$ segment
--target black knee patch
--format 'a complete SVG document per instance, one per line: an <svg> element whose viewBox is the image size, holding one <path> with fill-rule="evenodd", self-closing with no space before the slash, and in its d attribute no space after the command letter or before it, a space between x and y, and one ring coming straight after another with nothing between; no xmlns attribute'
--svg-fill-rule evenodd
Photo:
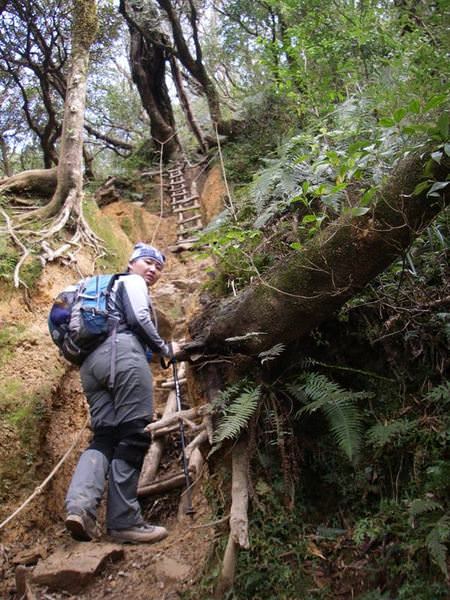
<svg viewBox="0 0 450 600"><path fill-rule="evenodd" d="M93 439L89 445L88 449L96 450L104 454L109 463L111 461L113 456L117 441L116 440L116 428L112 427L103 427L95 430Z"/></svg>
<svg viewBox="0 0 450 600"><path fill-rule="evenodd" d="M139 419L120 425L117 430L119 441L114 452L114 458L121 459L140 470L145 456L151 441L151 434L144 431L144 427L148 424L148 420Z"/></svg>

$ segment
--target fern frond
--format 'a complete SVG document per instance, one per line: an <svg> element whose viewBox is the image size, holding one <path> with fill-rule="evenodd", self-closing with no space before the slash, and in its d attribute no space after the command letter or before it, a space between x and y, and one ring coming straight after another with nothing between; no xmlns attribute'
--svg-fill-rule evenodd
<svg viewBox="0 0 450 600"><path fill-rule="evenodd" d="M447 404L450 402L450 381L446 381L446 382L434 387L422 398L426 401L431 401L431 402Z"/></svg>
<svg viewBox="0 0 450 600"><path fill-rule="evenodd" d="M409 421L405 419L393 420L389 423L378 423L368 430L367 435L368 442L373 446L377 448L382 448L394 440L399 438L413 429L416 425L416 421Z"/></svg>
<svg viewBox="0 0 450 600"><path fill-rule="evenodd" d="M286 389L289 394L296 400L302 404L304 404L308 399L303 389L303 384L302 380L298 380L292 383L286 384Z"/></svg>
<svg viewBox="0 0 450 600"><path fill-rule="evenodd" d="M278 343L273 346L269 349L258 354L258 358L260 358L262 364L268 361L273 360L284 352L286 347L283 343Z"/></svg>
<svg viewBox="0 0 450 600"><path fill-rule="evenodd" d="M220 422L217 429L214 433L213 438L214 445L218 445L227 439L236 439L241 431L246 427L250 419L255 412L257 407L261 392L260 386L255 388L247 386L233 402L226 408L225 413Z"/></svg>
<svg viewBox="0 0 450 600"><path fill-rule="evenodd" d="M410 517L414 518L418 516L427 512L431 512L435 510L442 510L443 507L437 502L430 499L415 499L411 504L409 511Z"/></svg>
<svg viewBox="0 0 450 600"><path fill-rule="evenodd" d="M241 389L242 383L238 383L229 386L222 390L213 401L213 408L216 412L218 410L223 413L232 400L236 395L239 391Z"/></svg>
<svg viewBox="0 0 450 600"><path fill-rule="evenodd" d="M449 517L445 516L431 529L426 538L426 545L431 558L437 565L447 579L449 575L447 565L447 548L445 542L448 541L449 527ZM445 520L447 525L446 532L443 534L441 521Z"/></svg>
<svg viewBox="0 0 450 600"><path fill-rule="evenodd" d="M355 402L370 396L369 392L353 392L343 388L323 375L313 372L304 375L303 382L299 381L288 389L297 398L301 399L303 394L310 402L296 413L296 417L300 419L303 414L310 414L318 410L323 411L326 417L332 432L339 446L351 461L355 460L358 455L361 444L362 426L362 416Z"/></svg>
<svg viewBox="0 0 450 600"><path fill-rule="evenodd" d="M318 364L317 360L311 357L304 357L300 362L300 364L301 368L307 370L314 366Z"/></svg>
<svg viewBox="0 0 450 600"><path fill-rule="evenodd" d="M357 406L350 402L337 401L324 406L324 410L329 423L330 428L339 446L347 456L351 462L357 458L361 446L362 424L362 416Z"/></svg>

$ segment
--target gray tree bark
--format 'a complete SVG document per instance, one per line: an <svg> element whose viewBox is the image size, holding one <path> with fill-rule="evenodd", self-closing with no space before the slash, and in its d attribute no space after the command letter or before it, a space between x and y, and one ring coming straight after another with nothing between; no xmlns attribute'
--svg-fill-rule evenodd
<svg viewBox="0 0 450 600"><path fill-rule="evenodd" d="M97 17L95 0L74 0L74 20L72 38L72 44L71 67L67 87L64 109L64 115L60 154L57 172L57 184L55 192L50 203L40 209L33 214L33 218L48 218L57 214L64 205L76 214L80 213L82 195L83 173L82 165L84 117L86 93L86 85L88 69L90 47L95 38L97 27Z"/></svg>

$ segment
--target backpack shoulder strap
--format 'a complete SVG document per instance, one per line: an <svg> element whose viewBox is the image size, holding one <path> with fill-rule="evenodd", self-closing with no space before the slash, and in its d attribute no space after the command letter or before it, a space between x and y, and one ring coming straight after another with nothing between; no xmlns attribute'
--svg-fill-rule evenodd
<svg viewBox="0 0 450 600"><path fill-rule="evenodd" d="M121 273L116 273L112 275L105 291L105 292L108 296L110 294L115 282L116 282L119 277L125 276L131 274L127 272L123 272Z"/></svg>

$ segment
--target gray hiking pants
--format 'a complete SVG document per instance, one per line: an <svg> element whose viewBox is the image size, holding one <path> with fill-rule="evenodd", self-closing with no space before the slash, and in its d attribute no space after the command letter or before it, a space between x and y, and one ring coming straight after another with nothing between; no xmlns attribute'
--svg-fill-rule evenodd
<svg viewBox="0 0 450 600"><path fill-rule="evenodd" d="M127 333L119 333L116 337L116 372L113 390L108 389L111 364L111 350L112 338L108 338L102 345L86 358L80 370L81 381L89 404L94 440L96 433L104 428L117 428L139 419L150 423L152 415L152 378L143 347L134 335ZM66 496L66 512L80 514L85 511L94 518L105 487L108 478L108 489L106 513L106 524L108 529L122 529L144 523L137 497L137 486L140 469L121 458L114 457L114 443L110 453L90 448L84 451L79 460Z"/></svg>

